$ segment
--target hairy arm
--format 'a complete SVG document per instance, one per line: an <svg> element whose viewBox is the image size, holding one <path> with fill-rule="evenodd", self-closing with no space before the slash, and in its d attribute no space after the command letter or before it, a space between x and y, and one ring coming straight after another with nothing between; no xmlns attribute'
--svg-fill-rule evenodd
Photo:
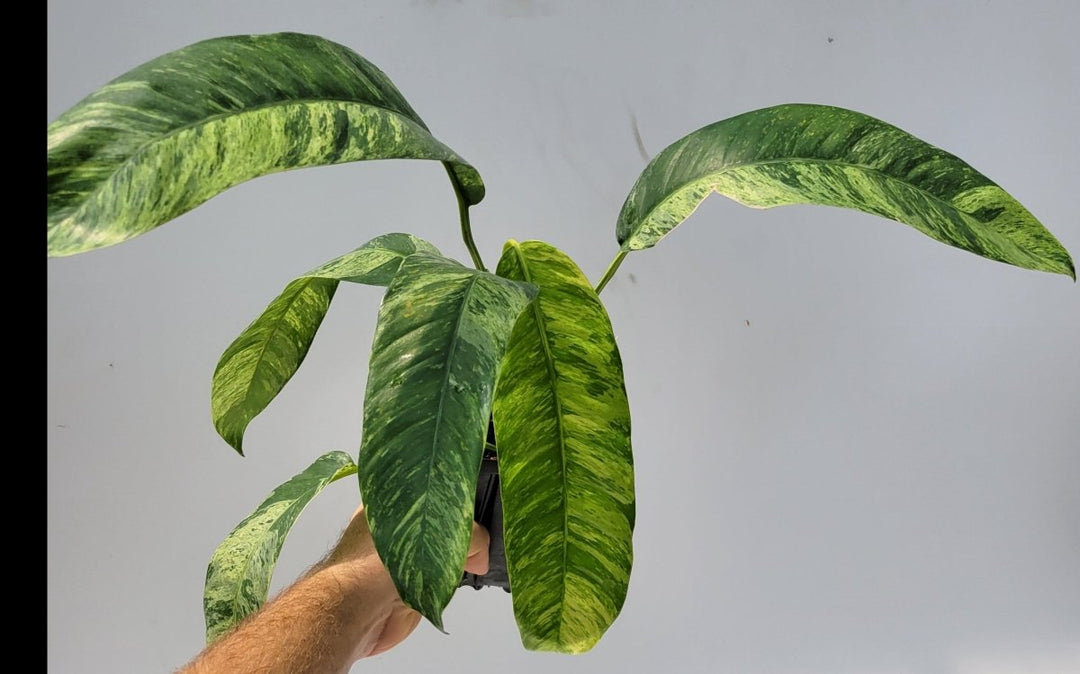
<svg viewBox="0 0 1080 674"><path fill-rule="evenodd" d="M388 573L377 554L361 507L356 512L331 553L251 616L212 644L175 674L345 674L357 660L386 651L405 639L419 623L420 615L403 604ZM488 564L488 533L475 523L465 569L473 573L486 573Z"/></svg>

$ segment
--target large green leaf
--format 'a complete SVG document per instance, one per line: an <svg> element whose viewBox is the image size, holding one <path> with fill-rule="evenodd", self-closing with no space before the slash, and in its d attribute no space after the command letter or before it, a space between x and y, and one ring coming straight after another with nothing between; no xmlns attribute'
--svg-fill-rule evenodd
<svg viewBox="0 0 1080 674"><path fill-rule="evenodd" d="M351 252L328 262L289 283L283 291L227 348L219 360L211 383L211 413L217 433L243 456L242 442L245 431L251 420L265 409L300 367L323 320L340 280L380 286L388 285L405 258L418 251L438 255L437 249L428 242L408 234L393 233L377 237Z"/></svg>
<svg viewBox="0 0 1080 674"><path fill-rule="evenodd" d="M226 189L259 176L290 169L371 159L411 158L443 161L460 196L468 206L482 200L485 189L477 171L434 137L384 73L352 50L317 36L294 33L231 36L205 40L155 58L108 83L62 114L47 129L47 235L49 256L69 255L122 242L179 216Z"/></svg>
<svg viewBox="0 0 1080 674"><path fill-rule="evenodd" d="M276 562L287 535L304 507L330 483L356 472L357 467L346 452L332 451L322 456L305 469L278 487L246 518L238 524L214 552L207 570L204 594L204 611L207 643L215 640L265 603Z"/></svg>
<svg viewBox="0 0 1080 674"><path fill-rule="evenodd" d="M505 547L514 611L525 648L575 653L590 650L616 618L625 600L631 568L635 502L629 411L621 360L607 313L585 275L568 256L544 242L507 242L497 269L499 275L537 285L540 294L515 325L497 385L493 408L503 508Z"/></svg>
<svg viewBox="0 0 1080 674"><path fill-rule="evenodd" d="M695 210L702 200L714 191L749 206L763 208L793 204L816 204L855 209L905 223L943 243L992 259L1029 269L1065 274L1075 278L1075 269L1068 253L1031 213L1003 189L957 157L880 120L850 110L822 105L788 104L753 111L706 126L669 145L649 163L633 187L620 212L615 235L624 252L651 247Z"/></svg>
<svg viewBox="0 0 1080 674"><path fill-rule="evenodd" d="M380 311L371 354L364 406L363 438L358 460L361 495L376 547L404 602L442 630L442 613L461 580L470 538L476 487L490 415L492 395L501 360L514 322L536 292L534 287L468 268L447 259L418 253L407 258L386 292Z"/></svg>

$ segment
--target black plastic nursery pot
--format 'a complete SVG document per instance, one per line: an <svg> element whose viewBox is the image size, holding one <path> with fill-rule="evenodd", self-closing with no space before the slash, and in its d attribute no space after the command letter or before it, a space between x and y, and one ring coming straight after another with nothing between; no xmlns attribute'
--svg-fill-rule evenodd
<svg viewBox="0 0 1080 674"><path fill-rule="evenodd" d="M478 478L475 501L474 519L488 530L490 536L489 555L489 568L486 574L480 575L464 572L460 586L468 586L478 590L484 587L498 587L509 593L510 588L503 537L503 518L499 477L497 452L490 449L485 449ZM489 427L488 443L494 447L495 441L493 427Z"/></svg>

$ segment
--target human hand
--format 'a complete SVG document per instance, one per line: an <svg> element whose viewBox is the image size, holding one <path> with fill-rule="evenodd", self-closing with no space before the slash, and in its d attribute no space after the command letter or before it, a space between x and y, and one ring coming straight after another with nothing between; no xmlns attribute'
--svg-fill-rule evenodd
<svg viewBox="0 0 1080 674"><path fill-rule="evenodd" d="M355 512L335 547L320 568L333 568L343 572L372 591L370 595L378 598L370 609L374 620L357 645L356 659L380 654L394 647L410 635L420 622L421 614L404 604L397 592L389 573L378 556L363 508L361 505ZM465 571L480 575L488 572L490 533L482 526L474 521L470 544L464 567Z"/></svg>
<svg viewBox="0 0 1080 674"><path fill-rule="evenodd" d="M356 511L332 551L300 578L230 631L209 645L176 674L246 674L287 672L291 674L346 674L357 660L384 652L401 642L416 628L421 616L401 601L389 573L378 556L364 512L361 506ZM486 529L475 523L464 569L477 575L487 573L489 562L488 550L490 538Z"/></svg>

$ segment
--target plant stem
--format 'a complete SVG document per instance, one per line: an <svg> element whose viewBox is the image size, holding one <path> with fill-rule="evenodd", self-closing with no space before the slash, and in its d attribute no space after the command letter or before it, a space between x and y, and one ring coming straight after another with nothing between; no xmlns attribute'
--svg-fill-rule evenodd
<svg viewBox="0 0 1080 674"><path fill-rule="evenodd" d="M457 198L462 237L466 247L472 259L475 268L480 271L487 271L484 265L472 236L469 212L469 206L466 202L464 192L457 178L449 167L444 165L449 176Z"/></svg>
<svg viewBox="0 0 1080 674"><path fill-rule="evenodd" d="M598 295L614 275L625 257L629 252L625 250L620 250L611 263L596 287L595 291Z"/></svg>
<svg viewBox="0 0 1080 674"><path fill-rule="evenodd" d="M465 203L461 195L458 195L459 209L459 216L461 224L462 237L471 257L475 267L481 271L487 271L481 258L472 236L469 215L469 208Z"/></svg>

